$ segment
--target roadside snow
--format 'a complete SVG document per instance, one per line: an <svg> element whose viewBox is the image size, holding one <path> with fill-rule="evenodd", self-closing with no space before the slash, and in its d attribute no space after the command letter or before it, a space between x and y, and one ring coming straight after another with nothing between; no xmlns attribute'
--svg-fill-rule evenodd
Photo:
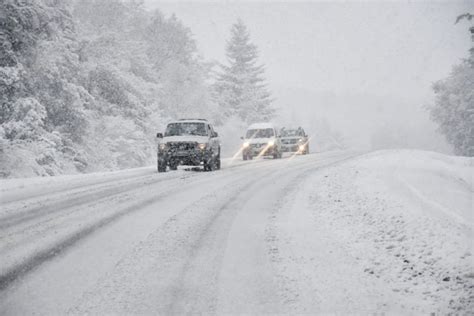
<svg viewBox="0 0 474 316"><path fill-rule="evenodd" d="M340 165L329 168L322 174L317 174L306 183L306 190L311 190L311 206L315 228L330 232L332 240L336 240L346 254L353 257L369 279L381 280L395 294L404 298L400 307L413 312L429 313L465 312L474 310L473 212L473 159L447 156L430 152L406 150L378 151L365 155ZM375 306L375 310L391 308Z"/></svg>

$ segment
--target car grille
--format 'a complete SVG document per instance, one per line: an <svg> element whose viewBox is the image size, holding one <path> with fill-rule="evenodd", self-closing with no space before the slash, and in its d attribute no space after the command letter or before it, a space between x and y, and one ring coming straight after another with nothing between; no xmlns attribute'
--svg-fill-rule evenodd
<svg viewBox="0 0 474 316"><path fill-rule="evenodd" d="M185 151L194 150L196 147L196 143L194 142L170 142L169 144L168 142L169 150L172 151Z"/></svg>
<svg viewBox="0 0 474 316"><path fill-rule="evenodd" d="M285 144L296 144L298 141L298 139L282 139L282 143Z"/></svg>
<svg viewBox="0 0 474 316"><path fill-rule="evenodd" d="M251 144L251 147L257 149L261 148L267 145L264 143L254 143L256 144Z"/></svg>

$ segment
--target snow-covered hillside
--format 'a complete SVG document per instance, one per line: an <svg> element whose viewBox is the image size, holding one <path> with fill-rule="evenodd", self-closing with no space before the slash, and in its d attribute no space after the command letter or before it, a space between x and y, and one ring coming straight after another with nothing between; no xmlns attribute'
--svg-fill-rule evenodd
<svg viewBox="0 0 474 316"><path fill-rule="evenodd" d="M381 151L368 154L344 164L329 168L306 183L305 189L310 197L310 207L314 225L310 230L326 232L340 251L356 261L358 269L363 269L367 278L378 282L380 286L393 292L386 299L388 304L397 305L401 303L414 312L441 312L474 310L473 183L473 159L447 156L430 152L403 150L391 151ZM352 289L358 291L358 285Z"/></svg>

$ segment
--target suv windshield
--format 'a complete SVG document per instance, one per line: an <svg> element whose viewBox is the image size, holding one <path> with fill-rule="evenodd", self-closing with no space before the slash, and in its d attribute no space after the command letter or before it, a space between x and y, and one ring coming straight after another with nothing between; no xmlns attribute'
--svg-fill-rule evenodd
<svg viewBox="0 0 474 316"><path fill-rule="evenodd" d="M274 134L274 130L272 128L268 128L266 129L253 129L247 130L246 138L248 139L251 138L269 138L275 136Z"/></svg>
<svg viewBox="0 0 474 316"><path fill-rule="evenodd" d="M204 123L186 122L182 122L184 123L172 123L168 124L168 125L165 132L165 136L177 136L190 135L207 136L206 128Z"/></svg>
<svg viewBox="0 0 474 316"><path fill-rule="evenodd" d="M306 137L306 136L303 129L300 127L296 129L288 129L282 128L280 132L282 137L298 137L296 136Z"/></svg>
<svg viewBox="0 0 474 316"><path fill-rule="evenodd" d="M301 133L297 130L282 130L281 133L282 137L289 137L300 136Z"/></svg>

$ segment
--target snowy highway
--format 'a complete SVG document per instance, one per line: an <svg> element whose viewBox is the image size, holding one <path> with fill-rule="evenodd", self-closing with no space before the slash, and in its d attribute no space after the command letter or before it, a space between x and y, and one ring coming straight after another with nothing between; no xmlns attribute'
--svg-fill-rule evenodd
<svg viewBox="0 0 474 316"><path fill-rule="evenodd" d="M281 1L43 0L0 0L0 316L46 315L432 315L474 315L474 15L472 1Z"/></svg>
<svg viewBox="0 0 474 316"><path fill-rule="evenodd" d="M273 159L260 159L246 162L225 160L221 171L205 172L184 169L159 175L153 167L105 173L47 178L1 180L0 239L0 314L168 314L201 313L209 314L252 313L377 312L427 312L464 310L473 306L472 239L472 217L469 210L473 184L463 184L456 178L452 193L458 195L457 213L438 212L434 215L404 213L404 206L419 203L365 195L352 182L364 168L360 161L374 156L342 151ZM441 200L435 206L422 206L424 212L443 207ZM445 246L460 263L445 258ZM462 160L460 175L473 167ZM431 231L446 237L440 246ZM414 191L416 185L408 178L404 178L406 185ZM394 190L390 181L391 198L406 189ZM411 258L421 252L427 255L415 262ZM382 185L370 184L381 195ZM377 213L382 207L388 214Z"/></svg>

